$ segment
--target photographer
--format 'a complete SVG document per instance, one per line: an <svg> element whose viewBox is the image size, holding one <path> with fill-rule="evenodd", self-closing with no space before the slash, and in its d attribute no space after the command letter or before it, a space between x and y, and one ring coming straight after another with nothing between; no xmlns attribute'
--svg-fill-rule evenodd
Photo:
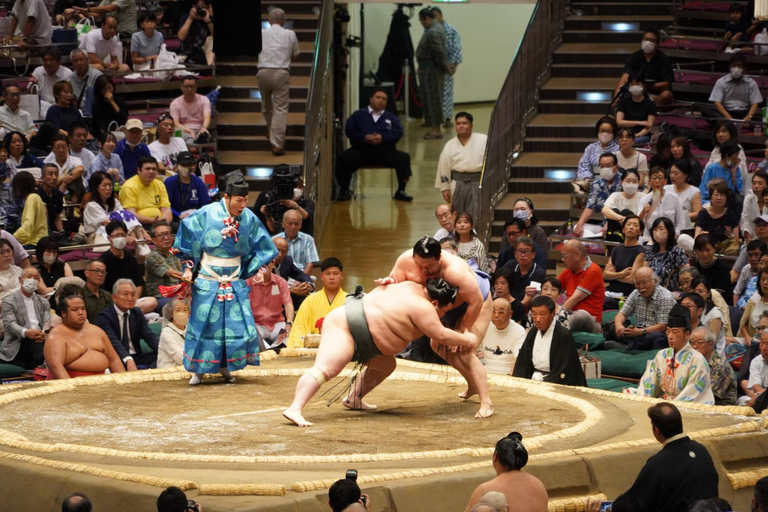
<svg viewBox="0 0 768 512"><path fill-rule="evenodd" d="M203 512L202 506L193 500L188 500L184 492L178 487L171 486L164 490L157 499L157 512Z"/></svg>
<svg viewBox="0 0 768 512"><path fill-rule="evenodd" d="M182 17L178 33L178 37L181 43L180 53L187 55L186 63L206 65L211 65L213 61L212 46L212 42L208 39L213 37L213 12L211 4L205 0L198 0L190 10L186 17Z"/></svg>
<svg viewBox="0 0 768 512"><path fill-rule="evenodd" d="M282 229L282 218L285 212L292 209L297 210L302 218L301 232L313 237L315 202L303 196L304 183L301 177L295 176L288 165L282 164L275 167L270 178L270 189L260 194L255 203L252 210L262 222L272 235L279 233Z"/></svg>
<svg viewBox="0 0 768 512"><path fill-rule="evenodd" d="M370 510L370 501L368 495L362 494L360 489L356 482L357 474L356 470L348 470L346 478L338 480L329 488L329 505L333 512L342 512L348 507L353 504L360 503L368 510Z"/></svg>

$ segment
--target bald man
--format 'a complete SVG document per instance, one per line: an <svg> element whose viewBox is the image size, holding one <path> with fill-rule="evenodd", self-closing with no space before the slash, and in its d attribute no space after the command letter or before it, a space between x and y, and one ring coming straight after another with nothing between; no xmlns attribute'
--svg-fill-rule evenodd
<svg viewBox="0 0 768 512"><path fill-rule="evenodd" d="M605 295L605 287L602 269L589 258L583 244L575 239L565 243L561 251L563 261L565 268L558 277L565 291L567 299L562 306L566 311L586 310L600 323L602 322L602 314Z"/></svg>
<svg viewBox="0 0 768 512"><path fill-rule="evenodd" d="M526 332L524 328L515 322L511 322L511 310L510 303L504 298L498 298L493 301L493 307L491 321L492 325L488 329L482 344L482 351L479 356L488 373L504 375L511 375L515 361L526 336Z"/></svg>
<svg viewBox="0 0 768 512"><path fill-rule="evenodd" d="M297 210L287 210L283 217L283 231L276 236L286 239L288 243L288 254L292 257L294 264L306 274L311 274L314 267L314 263L319 261L319 257L313 237L300 231L302 224L302 216Z"/></svg>

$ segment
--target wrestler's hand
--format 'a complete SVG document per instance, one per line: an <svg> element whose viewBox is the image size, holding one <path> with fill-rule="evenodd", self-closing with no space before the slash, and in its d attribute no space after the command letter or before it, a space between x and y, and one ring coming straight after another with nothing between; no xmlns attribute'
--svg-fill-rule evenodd
<svg viewBox="0 0 768 512"><path fill-rule="evenodd" d="M391 284L395 284L397 283L397 279L393 277L389 276L388 277L376 279L374 282L380 285L385 286Z"/></svg>

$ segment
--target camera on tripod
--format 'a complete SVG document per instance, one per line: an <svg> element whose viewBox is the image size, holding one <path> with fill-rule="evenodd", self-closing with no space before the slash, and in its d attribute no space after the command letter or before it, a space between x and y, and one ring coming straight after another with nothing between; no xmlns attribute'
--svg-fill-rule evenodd
<svg viewBox="0 0 768 512"><path fill-rule="evenodd" d="M291 169L291 165L281 164L274 168L270 178L270 188L266 193L267 200L266 205L266 212L273 220L276 225L281 225L283 214L289 209L280 204L281 201L294 199L294 190L298 185L298 173Z"/></svg>

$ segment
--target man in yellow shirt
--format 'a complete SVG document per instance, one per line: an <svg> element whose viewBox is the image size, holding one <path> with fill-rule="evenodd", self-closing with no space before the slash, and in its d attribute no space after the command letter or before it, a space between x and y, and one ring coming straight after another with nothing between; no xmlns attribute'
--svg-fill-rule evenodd
<svg viewBox="0 0 768 512"><path fill-rule="evenodd" d="M167 191L162 181L156 179L158 168L156 158L149 156L144 156L139 161L139 167L137 175L126 181L120 191L120 201L124 209L133 213L143 225L150 226L154 223L163 220L170 224L172 220L172 211Z"/></svg>
<svg viewBox="0 0 768 512"><path fill-rule="evenodd" d="M291 329L288 344L288 348L303 347L302 337L308 334L319 334L321 330L316 327L317 321L324 318L330 311L345 304L347 293L341 289L341 283L343 279L343 265L336 257L328 257L321 264L321 280L323 284L323 289L309 295L302 303L295 318L294 324Z"/></svg>

